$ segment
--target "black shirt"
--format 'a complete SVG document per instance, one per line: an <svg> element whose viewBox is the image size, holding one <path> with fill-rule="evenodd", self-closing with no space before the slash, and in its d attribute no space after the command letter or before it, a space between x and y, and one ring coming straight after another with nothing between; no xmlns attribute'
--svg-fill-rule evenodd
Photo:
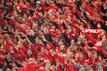
<svg viewBox="0 0 107 71"><path fill-rule="evenodd" d="M45 34L45 39L50 42L51 42L52 44L53 40L50 34Z"/></svg>
<svg viewBox="0 0 107 71"><path fill-rule="evenodd" d="M62 32L63 39L64 37L65 45L67 43L66 47L67 46L68 48L71 44L71 41L64 32L63 34Z"/></svg>
<svg viewBox="0 0 107 71"><path fill-rule="evenodd" d="M27 35L28 38L34 45L36 37L35 36Z"/></svg>

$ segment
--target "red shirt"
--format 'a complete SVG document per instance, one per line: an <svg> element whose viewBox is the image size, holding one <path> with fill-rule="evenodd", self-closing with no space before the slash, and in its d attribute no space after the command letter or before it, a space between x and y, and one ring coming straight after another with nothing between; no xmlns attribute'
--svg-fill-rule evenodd
<svg viewBox="0 0 107 71"><path fill-rule="evenodd" d="M36 69L36 64L34 63L29 63L31 64L27 64L26 67L27 70L25 71L35 71Z"/></svg>

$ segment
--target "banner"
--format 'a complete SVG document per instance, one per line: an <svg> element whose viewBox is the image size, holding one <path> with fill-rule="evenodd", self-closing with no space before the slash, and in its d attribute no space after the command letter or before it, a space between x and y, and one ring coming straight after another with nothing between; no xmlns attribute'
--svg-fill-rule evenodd
<svg viewBox="0 0 107 71"><path fill-rule="evenodd" d="M101 29L83 29L82 32L84 33L88 33L99 34L103 35L104 33L105 32Z"/></svg>

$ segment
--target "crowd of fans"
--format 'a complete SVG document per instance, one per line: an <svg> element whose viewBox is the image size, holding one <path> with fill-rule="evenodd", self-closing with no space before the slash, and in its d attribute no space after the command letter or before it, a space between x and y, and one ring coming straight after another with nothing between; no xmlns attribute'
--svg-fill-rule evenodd
<svg viewBox="0 0 107 71"><path fill-rule="evenodd" d="M107 19L107 0L0 0L0 70L3 71L107 71ZM94 31L88 32L82 31L87 29L92 30ZM92 33L96 30L100 30L103 32Z"/></svg>

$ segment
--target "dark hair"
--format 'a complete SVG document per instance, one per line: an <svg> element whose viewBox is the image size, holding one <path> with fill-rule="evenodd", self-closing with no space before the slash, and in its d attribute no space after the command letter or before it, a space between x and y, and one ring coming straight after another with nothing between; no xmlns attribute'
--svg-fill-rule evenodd
<svg viewBox="0 0 107 71"><path fill-rule="evenodd" d="M90 47L91 47L95 46L91 43L88 43L89 48Z"/></svg>
<svg viewBox="0 0 107 71"><path fill-rule="evenodd" d="M4 68L3 67L3 66L0 62L0 69Z"/></svg>

